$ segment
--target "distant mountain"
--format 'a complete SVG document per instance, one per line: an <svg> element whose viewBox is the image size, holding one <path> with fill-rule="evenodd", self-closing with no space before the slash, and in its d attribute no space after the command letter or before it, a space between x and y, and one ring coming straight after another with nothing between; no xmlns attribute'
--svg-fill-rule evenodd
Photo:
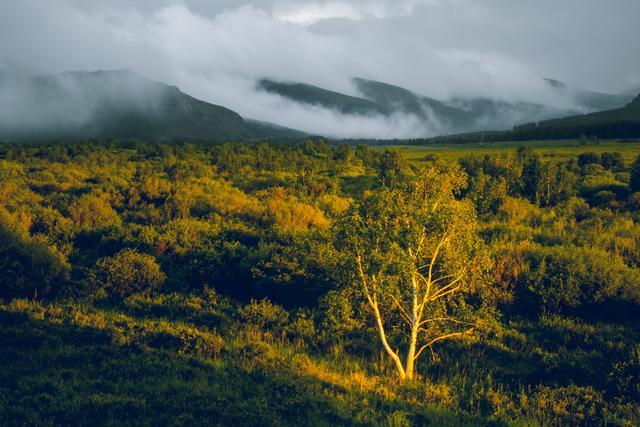
<svg viewBox="0 0 640 427"><path fill-rule="evenodd" d="M182 92L176 87L149 80L131 71L70 72L40 77L20 77L4 73L0 75L0 138L5 139L45 139L71 138L128 139L132 138L162 140L187 139L210 140L228 140L278 136L299 136L299 132L264 123L247 121L234 111L196 99Z"/></svg>
<svg viewBox="0 0 640 427"><path fill-rule="evenodd" d="M57 139L124 139L177 140L182 139L220 141L265 138L302 138L308 134L273 124L243 118L234 111L196 99L180 91L177 87L149 80L129 70L115 71L73 72L37 77L24 77L0 72L0 140ZM602 115L578 115L602 109L609 110L605 120L620 128L620 123L637 120L627 115L632 95L613 95L572 88L557 80L545 79L551 89L566 97L575 108L570 109L525 102L510 102L489 98L479 98L439 100L421 95L402 87L372 80L354 78L352 94L346 94L299 82L282 82L266 79L257 82L257 89L298 103L332 110L346 116L378 117L382 120L408 117L410 125L426 136L467 133L489 130L506 131L516 126L516 133L533 137L555 133L540 130L564 126L567 136L579 128L584 133L618 137L619 133L602 131ZM564 117L571 125L560 125L555 119Z"/></svg>
<svg viewBox="0 0 640 427"><path fill-rule="evenodd" d="M389 115L392 111L384 106L370 100L347 95L337 92L328 90L312 85L294 82L278 82L268 79L262 79L257 84L257 89L265 91L302 104L312 105L328 109L334 110L342 114L359 115L370 115L374 114L383 115Z"/></svg>
<svg viewBox="0 0 640 427"><path fill-rule="evenodd" d="M302 138L310 136L308 133L271 123L252 119L244 119L245 124L254 136L260 138L282 138L286 139L293 138Z"/></svg>

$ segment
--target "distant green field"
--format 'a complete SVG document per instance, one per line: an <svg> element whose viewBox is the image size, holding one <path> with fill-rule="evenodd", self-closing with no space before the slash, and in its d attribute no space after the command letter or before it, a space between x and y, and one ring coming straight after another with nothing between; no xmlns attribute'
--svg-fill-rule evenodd
<svg viewBox="0 0 640 427"><path fill-rule="evenodd" d="M410 160L417 161L426 160L425 156L436 154L439 158L450 159L455 159L472 154L476 155L505 153L513 151L522 146L530 146L540 153L545 158L559 160L565 160L576 157L585 152L620 152L625 161L631 161L640 155L640 141L603 140L597 145L582 145L576 140L563 140L559 141L516 141L461 144L438 144L419 146L394 146L402 151ZM389 146L385 148L393 148Z"/></svg>

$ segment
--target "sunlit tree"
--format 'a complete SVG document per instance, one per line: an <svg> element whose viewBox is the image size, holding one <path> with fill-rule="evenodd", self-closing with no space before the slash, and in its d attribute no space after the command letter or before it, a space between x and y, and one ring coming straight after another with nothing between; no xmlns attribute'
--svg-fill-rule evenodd
<svg viewBox="0 0 640 427"><path fill-rule="evenodd" d="M470 202L457 200L454 195L466 183L466 176L458 169L448 169L438 166L428 170L411 182L393 189L383 189L368 197L360 204L354 207L342 224L339 241L350 272L351 283L359 289L373 318L382 346L393 362L400 378L406 380L414 378L414 364L424 352L440 341L472 333L476 328L471 309L462 296L476 285L473 280L480 268L481 246L476 233L476 214Z"/></svg>

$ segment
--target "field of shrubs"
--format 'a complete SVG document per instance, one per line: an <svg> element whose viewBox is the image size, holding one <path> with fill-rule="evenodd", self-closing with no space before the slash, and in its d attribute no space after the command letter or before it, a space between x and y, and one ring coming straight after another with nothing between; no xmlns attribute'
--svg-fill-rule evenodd
<svg viewBox="0 0 640 427"><path fill-rule="evenodd" d="M240 143L219 145L187 143L163 144L139 141L0 145L0 354L0 425L130 424L141 425L637 425L640 420L640 158L629 159L618 152L589 149L559 158L540 155L538 148L521 145L495 152L407 160L400 150L341 145L310 140L295 144ZM410 314L411 279L429 271L428 283L440 283L424 323L423 352L415 357L415 376L401 379L391 355L411 352ZM413 267L419 258L413 242L433 244L430 263ZM437 319L451 320L452 325L428 325Z"/></svg>

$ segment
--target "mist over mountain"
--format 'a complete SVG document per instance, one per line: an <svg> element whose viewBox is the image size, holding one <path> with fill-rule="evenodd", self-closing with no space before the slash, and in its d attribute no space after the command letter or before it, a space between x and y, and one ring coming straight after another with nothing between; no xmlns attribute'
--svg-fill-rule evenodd
<svg viewBox="0 0 640 427"><path fill-rule="evenodd" d="M303 106L309 106L331 110L344 116L379 117L381 121L394 116L410 117L421 127L422 137L485 130L507 130L524 123L535 122L604 110L619 108L628 103L634 97L626 94L617 95L601 93L573 88L557 80L543 79L548 88L558 94L558 105L516 101L511 102L491 97L466 98L456 97L445 100L439 100L418 94L406 88L382 82L360 78L352 78L358 97L299 82L285 82L262 78L257 84L258 89Z"/></svg>
<svg viewBox="0 0 640 427"><path fill-rule="evenodd" d="M437 143L473 143L479 141L487 142L506 141L557 140L577 139L587 143L597 143L599 139L608 139L631 140L640 138L640 95L636 95L632 100L622 107L601 111L527 123L516 126L512 130L502 131L489 131L462 133L443 136L427 139L408 141L412 144Z"/></svg>
<svg viewBox="0 0 640 427"><path fill-rule="evenodd" d="M8 140L72 138L76 139L99 138L134 138L158 140L188 139L217 140L247 139L261 137L301 135L295 131L262 122L246 120L232 110L196 99L180 91L177 87L149 80L129 70L116 71L70 72L53 75L33 77L18 76L5 73L0 74L0 137Z"/></svg>
<svg viewBox="0 0 640 427"><path fill-rule="evenodd" d="M584 112L590 112L606 110L618 108L627 104L640 92L640 89L635 89L619 94L609 94L571 87L565 83L554 79L546 78L544 80L559 93L566 97Z"/></svg>
<svg viewBox="0 0 640 427"><path fill-rule="evenodd" d="M243 140L257 138L302 138L306 133L283 126L243 117L229 108L202 101L184 93L177 87L150 80L130 70L74 72L32 77L0 72L0 138L7 140L43 139L134 138L160 140L191 139L216 141ZM262 79L257 82L255 90L300 110L332 115L346 121L375 124L381 127L392 126L404 129L405 135L423 137L491 130L509 130L524 123L539 122L603 110L619 108L627 104L634 96L606 94L573 88L557 80L545 79L546 84L563 98L559 107L527 102L512 102L484 97L480 98L439 100L418 94L406 88L369 79L352 78L353 94L342 93L309 84Z"/></svg>

